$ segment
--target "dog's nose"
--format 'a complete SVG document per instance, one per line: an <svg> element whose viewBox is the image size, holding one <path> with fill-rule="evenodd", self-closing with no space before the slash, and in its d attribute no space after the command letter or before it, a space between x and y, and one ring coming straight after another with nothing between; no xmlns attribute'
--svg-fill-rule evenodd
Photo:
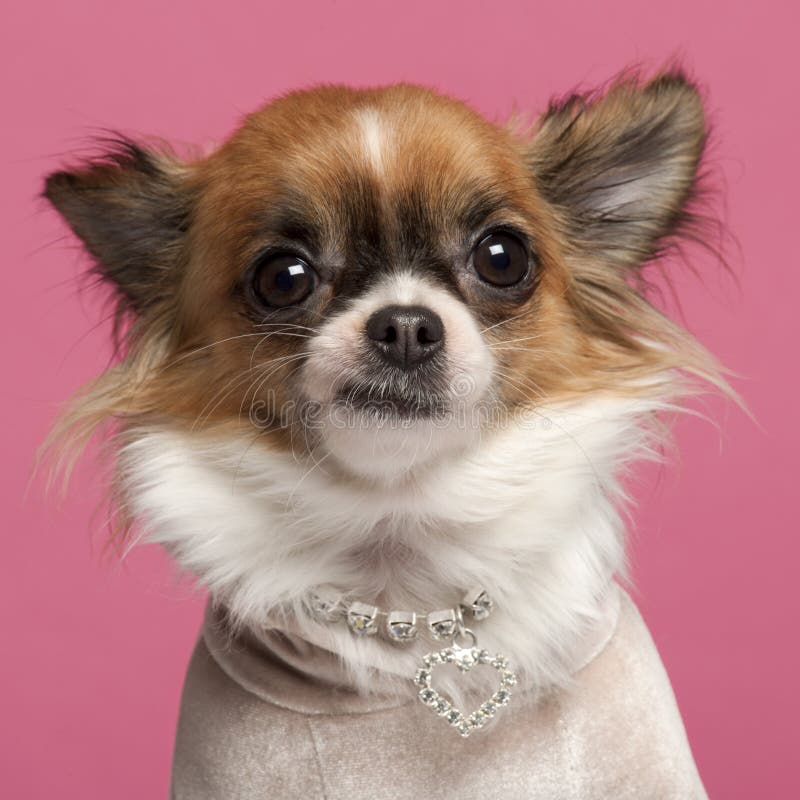
<svg viewBox="0 0 800 800"><path fill-rule="evenodd" d="M409 369L425 361L435 354L441 348L444 333L443 324L440 317L431 309L421 306L411 306L391 305L376 311L366 322L366 334L380 354L392 364L403 369Z"/></svg>

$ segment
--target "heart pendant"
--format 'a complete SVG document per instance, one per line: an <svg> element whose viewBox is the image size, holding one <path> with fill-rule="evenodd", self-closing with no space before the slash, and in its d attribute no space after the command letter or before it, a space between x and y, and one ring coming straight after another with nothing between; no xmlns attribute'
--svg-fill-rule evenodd
<svg viewBox="0 0 800 800"><path fill-rule="evenodd" d="M499 654L492 655L487 650L476 647L464 648L455 645L426 655L422 658L423 667L416 672L414 683L419 689L418 695L422 703L429 707L457 730L462 737L466 737L483 726L502 708L509 704L511 696L510 688L517 684L517 676L509 667L507 659ZM432 672L434 667L445 664L453 664L463 673L469 672L474 666L481 664L491 666L499 673L500 683L496 692L477 709L467 716L431 686Z"/></svg>

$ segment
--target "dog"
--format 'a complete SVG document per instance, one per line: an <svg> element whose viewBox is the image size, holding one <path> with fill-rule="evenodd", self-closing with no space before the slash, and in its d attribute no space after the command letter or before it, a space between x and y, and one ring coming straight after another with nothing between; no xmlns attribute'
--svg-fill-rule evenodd
<svg viewBox="0 0 800 800"><path fill-rule="evenodd" d="M666 69L649 78L626 72L602 89L555 100L534 123L492 124L466 105L425 88L403 84L373 89L325 86L284 94L248 117L230 138L210 153L185 155L122 137L105 143L100 155L47 176L44 193L91 255L96 275L113 293L122 358L76 397L55 432L64 453L110 424L116 464L111 492L123 542L139 537L162 544L210 593L207 616L186 676L175 749L171 792L174 798L683 798L705 797L667 677L646 627L618 578L625 576L622 476L633 462L658 457L665 434L662 414L681 407L700 382L726 387L715 358L649 301L645 269L675 245L705 236L704 191L708 128L699 89L681 69Z"/></svg>

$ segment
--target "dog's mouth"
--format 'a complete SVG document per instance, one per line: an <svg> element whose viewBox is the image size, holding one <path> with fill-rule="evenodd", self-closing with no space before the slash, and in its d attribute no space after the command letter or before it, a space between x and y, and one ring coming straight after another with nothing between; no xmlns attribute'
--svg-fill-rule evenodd
<svg viewBox="0 0 800 800"><path fill-rule="evenodd" d="M334 403L337 408L380 420L398 419L403 420L426 419L445 416L452 412L452 404L448 398L436 392L422 389L406 390L389 389L372 383L345 384L335 395Z"/></svg>

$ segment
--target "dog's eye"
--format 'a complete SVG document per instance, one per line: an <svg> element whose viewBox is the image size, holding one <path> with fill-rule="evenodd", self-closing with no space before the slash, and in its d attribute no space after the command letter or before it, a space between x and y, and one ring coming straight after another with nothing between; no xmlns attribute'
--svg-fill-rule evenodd
<svg viewBox="0 0 800 800"><path fill-rule="evenodd" d="M256 295L265 305L283 307L294 305L302 301L313 291L316 281L315 272L306 262L296 256L283 254L266 258L256 269L253 281L253 288Z"/></svg>
<svg viewBox="0 0 800 800"><path fill-rule="evenodd" d="M476 247L473 254L473 261L474 267L480 278L489 283L501 287L510 286L520 282L528 273L530 267L528 254L523 244L513 235L505 233L494 233L485 237Z"/></svg>

